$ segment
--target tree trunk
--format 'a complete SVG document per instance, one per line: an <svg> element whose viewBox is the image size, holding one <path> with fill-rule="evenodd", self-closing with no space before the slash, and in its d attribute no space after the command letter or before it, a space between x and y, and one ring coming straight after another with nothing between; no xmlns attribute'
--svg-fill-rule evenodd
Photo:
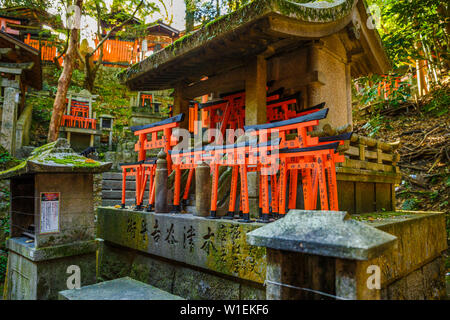
<svg viewBox="0 0 450 320"><path fill-rule="evenodd" d="M187 34L194 29L194 18L195 8L195 4L194 0L185 0L186 9L185 13L186 13L185 19L186 33Z"/></svg>
<svg viewBox="0 0 450 320"><path fill-rule="evenodd" d="M92 66L90 62L91 57L89 55L85 55L85 67L86 75L84 84L84 88L88 90L88 91L92 93L94 88L94 85L99 65L102 63L101 59L97 62L97 66Z"/></svg>
<svg viewBox="0 0 450 320"><path fill-rule="evenodd" d="M58 81L58 85L53 107L52 117L50 123L48 135L48 143L57 140L62 116L66 106L66 96L71 80L78 49L79 35L79 30L74 28L70 32L70 36L68 48L64 60L63 70ZM84 0L76 0L76 5L81 8Z"/></svg>

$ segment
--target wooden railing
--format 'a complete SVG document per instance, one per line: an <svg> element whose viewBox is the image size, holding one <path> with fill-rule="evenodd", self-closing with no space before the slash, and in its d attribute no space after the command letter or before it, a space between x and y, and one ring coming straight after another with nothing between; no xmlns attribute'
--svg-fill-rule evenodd
<svg viewBox="0 0 450 320"><path fill-rule="evenodd" d="M350 141L346 141L345 144L338 149L344 152L346 159L344 163L338 165L338 166L349 167L356 169L362 169L387 172L398 172L397 162L401 159L397 151L399 144L389 144L381 141L356 134L353 134Z"/></svg>
<svg viewBox="0 0 450 320"><path fill-rule="evenodd" d="M131 64L135 63L139 61L138 46L138 41L127 41L112 39L108 39L103 44L103 55L102 60L103 62L115 64L116 63L120 64L121 63ZM94 56L94 60L98 61L100 57L100 50L97 50ZM98 45L98 40L95 40L95 45Z"/></svg>
<svg viewBox="0 0 450 320"><path fill-rule="evenodd" d="M49 61L53 62L55 57L58 55L57 48L53 42L42 40L41 41L33 39L25 38L25 43L30 46L39 51L40 49L41 53L41 60L44 61Z"/></svg>
<svg viewBox="0 0 450 320"><path fill-rule="evenodd" d="M353 133L350 140L346 140L343 145L338 146L338 150L340 153L345 155L345 162L336 164L339 167L344 167L356 169L361 169L374 171L398 173L399 169L397 165L400 159L400 155L397 151L400 146L399 142L393 143L388 143L375 139ZM322 137L339 135L351 131L351 125L346 125L338 128L334 128L328 124L325 124L322 129L308 133L312 136L317 137Z"/></svg>

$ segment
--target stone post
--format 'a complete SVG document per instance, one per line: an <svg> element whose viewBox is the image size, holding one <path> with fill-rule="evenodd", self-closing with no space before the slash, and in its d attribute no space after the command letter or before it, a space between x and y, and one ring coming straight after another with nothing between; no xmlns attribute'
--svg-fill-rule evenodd
<svg viewBox="0 0 450 320"><path fill-rule="evenodd" d="M323 44L319 41L320 42L313 42L308 49L307 60L308 69L308 73L313 74L319 72L320 68L319 53L320 48ZM312 82L307 85L307 98L308 108L318 104L322 102L320 95L320 86L316 82Z"/></svg>
<svg viewBox="0 0 450 320"><path fill-rule="evenodd" d="M204 162L200 163L195 170L195 187L196 211L194 215L206 217L210 215L211 201L211 182L210 167Z"/></svg>
<svg viewBox="0 0 450 320"><path fill-rule="evenodd" d="M16 127L18 107L19 93L15 88L9 87L4 88L4 96L2 116L2 124L0 136L0 143L11 155L15 154Z"/></svg>
<svg viewBox="0 0 450 320"><path fill-rule="evenodd" d="M266 92L267 74L267 63L264 57L260 55L253 58L249 63L246 71L245 88L246 93L245 102L245 124L248 125L262 124L267 122ZM254 218L259 218L259 176L257 172L250 172L247 174L248 178L248 188L249 202L250 216Z"/></svg>
<svg viewBox="0 0 450 320"><path fill-rule="evenodd" d="M155 178L155 213L165 213L169 212L168 207L167 201L168 187L167 189L168 174L166 154L162 149L157 156L158 157Z"/></svg>
<svg viewBox="0 0 450 320"><path fill-rule="evenodd" d="M267 247L266 292L266 298L270 300L324 299L380 299L380 288L371 288L367 285L369 278L372 274L363 266L365 261L377 258L396 241L396 237L392 235L357 221L351 219L346 212L291 210L284 218L247 233L248 244Z"/></svg>

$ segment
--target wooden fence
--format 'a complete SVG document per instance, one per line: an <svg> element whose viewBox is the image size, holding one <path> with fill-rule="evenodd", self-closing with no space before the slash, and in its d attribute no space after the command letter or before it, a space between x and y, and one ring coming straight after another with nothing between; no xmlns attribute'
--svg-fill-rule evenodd
<svg viewBox="0 0 450 320"><path fill-rule="evenodd" d="M102 60L104 63L121 64L131 64L135 63L139 61L138 45L138 41L127 41L112 39L108 39L103 44L103 55ZM100 57L100 50L97 50L94 56L94 60L98 61ZM99 40L95 40L95 45L97 46Z"/></svg>
<svg viewBox="0 0 450 320"><path fill-rule="evenodd" d="M344 151L346 158L345 162L336 166L348 167L356 169L362 169L385 172L398 172L398 168L396 165L400 158L397 150L400 145L398 144L389 144L381 141L356 134L353 134L350 141L346 141L344 145L339 148Z"/></svg>
<svg viewBox="0 0 450 320"><path fill-rule="evenodd" d="M28 45L39 51L40 49L41 53L41 60L44 61L50 61L52 62L54 58L58 56L57 48L54 43L49 41L43 40L39 41L34 39L26 38L24 42Z"/></svg>

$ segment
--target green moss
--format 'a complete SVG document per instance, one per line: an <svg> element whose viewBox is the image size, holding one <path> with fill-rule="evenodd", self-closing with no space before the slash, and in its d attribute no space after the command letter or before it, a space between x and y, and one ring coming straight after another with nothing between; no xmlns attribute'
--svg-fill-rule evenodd
<svg viewBox="0 0 450 320"><path fill-rule="evenodd" d="M266 251L264 247L249 246L246 240L246 233L254 229L256 226L245 226L238 224L221 224L217 230L214 240L216 244L215 249L209 251L207 259L207 264L209 268L216 271L261 283L264 282L266 269L266 260L265 262Z"/></svg>
<svg viewBox="0 0 450 320"><path fill-rule="evenodd" d="M82 157L83 156L72 155L68 155L61 158L55 157L49 157L44 160L40 160L40 162L46 162L50 161L57 164L66 165L72 165L76 167L96 167L100 165L100 163L96 161L94 162L86 162L86 158Z"/></svg>
<svg viewBox="0 0 450 320"><path fill-rule="evenodd" d="M31 154L32 156L36 156L55 147L56 143L56 141L49 143L41 146L34 149Z"/></svg>
<svg viewBox="0 0 450 320"><path fill-rule="evenodd" d="M352 215L351 218L358 221L378 221L388 219L404 218L405 219L410 217L412 213L398 212L394 212L388 211L390 212L380 212L368 213L356 215Z"/></svg>
<svg viewBox="0 0 450 320"><path fill-rule="evenodd" d="M150 268L147 266L143 264L134 264L131 266L130 277L134 279L142 282L147 283L149 278L150 278Z"/></svg>

